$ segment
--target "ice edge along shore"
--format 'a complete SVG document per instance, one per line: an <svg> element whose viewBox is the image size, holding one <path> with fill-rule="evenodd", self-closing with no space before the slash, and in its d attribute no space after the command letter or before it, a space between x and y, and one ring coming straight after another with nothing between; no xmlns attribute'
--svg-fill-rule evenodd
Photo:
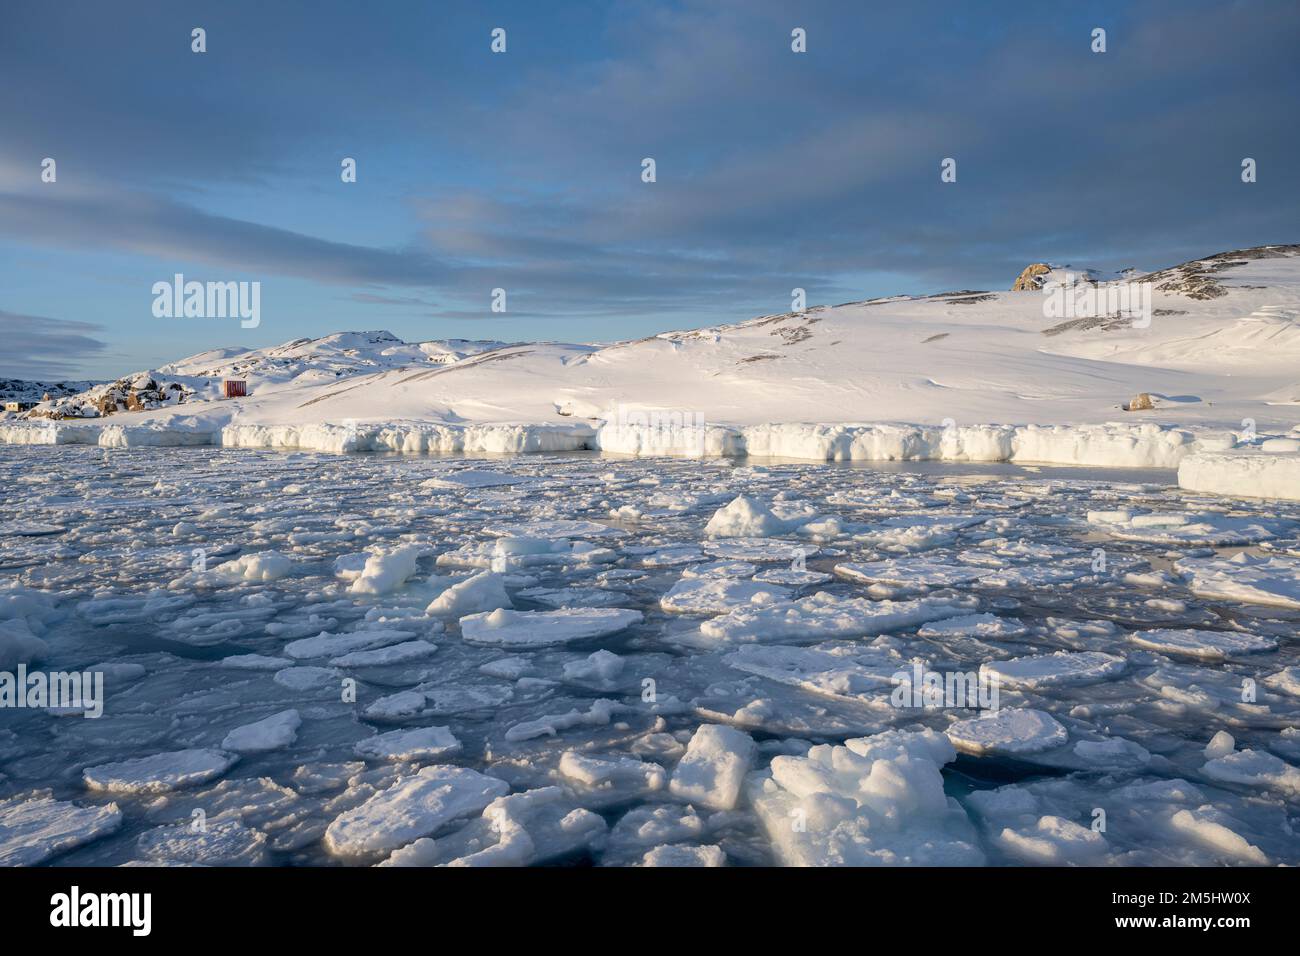
<svg viewBox="0 0 1300 956"><path fill-rule="evenodd" d="M0 425L0 441L13 444L78 444L117 448L146 446L206 446L343 453L384 452L423 454L507 454L593 450L639 457L738 458L747 456L815 461L920 461L1033 463L1054 465L1177 469L1180 488L1226 496L1300 500L1300 457L1294 438L1260 436L1259 444L1241 444L1233 433L1146 423L1111 423L1076 425L972 425L939 427L901 424L772 423L746 426L689 425L674 429L627 425L395 422L332 424L233 424L211 429L172 420L166 424L16 422Z"/></svg>

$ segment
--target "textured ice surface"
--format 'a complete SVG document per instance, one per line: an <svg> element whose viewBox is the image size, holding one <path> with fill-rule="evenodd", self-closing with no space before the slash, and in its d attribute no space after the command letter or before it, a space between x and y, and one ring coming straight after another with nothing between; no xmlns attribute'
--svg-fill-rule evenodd
<svg viewBox="0 0 1300 956"><path fill-rule="evenodd" d="M545 647L600 637L619 632L642 620L642 613L636 610L572 608L552 611L514 611L503 609L465 616L460 622L464 640L474 644L500 646Z"/></svg>
<svg viewBox="0 0 1300 956"><path fill-rule="evenodd" d="M38 864L61 852L115 832L122 824L122 815L116 803L84 807L54 800L48 796L34 795L27 798L17 797L0 801L0 866L26 866Z"/></svg>
<svg viewBox="0 0 1300 956"><path fill-rule="evenodd" d="M204 783L223 774L236 760L235 756L216 750L201 749L163 753L85 768L83 778L89 789L117 793L158 793Z"/></svg>
<svg viewBox="0 0 1300 956"><path fill-rule="evenodd" d="M1282 556L1253 558L1244 551L1226 558L1186 558L1176 563L1175 568L1188 580L1190 590L1198 596L1254 604L1274 605L1289 608L1300 608L1300 559Z"/></svg>
<svg viewBox="0 0 1300 956"><path fill-rule="evenodd" d="M325 847L335 855L353 857L389 853L420 838L429 836L451 821L481 811L494 799L508 792L509 786L503 781L466 768L431 766L401 780L371 797L359 806L340 814L325 831Z"/></svg>
<svg viewBox="0 0 1300 956"><path fill-rule="evenodd" d="M1128 639L1135 645L1173 655L1215 660L1238 654L1255 653L1277 649L1277 641L1271 638L1242 633L1193 629L1159 629L1135 632Z"/></svg>
<svg viewBox="0 0 1300 956"><path fill-rule="evenodd" d="M817 745L802 756L775 756L768 770L754 776L750 788L752 802L773 844L778 860L787 865L975 865L985 862L974 829L961 805L944 793L941 767L956 757L946 738L933 732L901 733L892 731L869 738L850 739L845 745Z"/></svg>
<svg viewBox="0 0 1300 956"><path fill-rule="evenodd" d="M1171 487L1169 473L1082 473L1000 466L894 466L892 471L830 465L606 459L581 454L484 460L207 449L0 446L0 478L19 491L1 504L0 603L0 668L103 673L103 717L45 705L0 706L0 860L63 864L708 865L859 863L1300 865L1294 831L1300 746L1300 609L1288 604L1300 551L1300 504L1200 497ZM922 707L894 695L918 669L938 677L997 677L1000 709L987 717L955 700ZM710 519L741 497L750 501L726 537L708 534Z"/></svg>
<svg viewBox="0 0 1300 956"><path fill-rule="evenodd" d="M1098 652L1059 652L1049 655L1036 655L982 665L981 674L998 680L1002 686L1037 690L1054 685L1095 683L1121 674L1127 665L1123 657Z"/></svg>
<svg viewBox="0 0 1300 956"><path fill-rule="evenodd" d="M1029 754L1051 749L1065 743L1068 737L1066 728L1048 713L1034 709L1003 708L998 711L959 721L947 728L946 734L959 750L977 755L992 754L1018 755Z"/></svg>

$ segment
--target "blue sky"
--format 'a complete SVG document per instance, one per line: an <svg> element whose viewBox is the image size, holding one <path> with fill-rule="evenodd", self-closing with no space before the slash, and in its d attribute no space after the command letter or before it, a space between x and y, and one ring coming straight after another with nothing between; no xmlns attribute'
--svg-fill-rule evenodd
<svg viewBox="0 0 1300 956"><path fill-rule="evenodd" d="M1228 248L1299 240L1300 5L1291 0L1066 4L801 2L757 0L525 2L63 2L8 0L0 23L0 375L39 378L115 376L215 346L262 346L343 329L387 329L404 338L610 340L788 310L792 286L806 287L810 304L963 288L1005 288L1024 265L1038 259L1104 268L1155 268ZM151 286L179 271L189 279L262 282L261 326L243 330L234 319L155 319ZM957 183L940 183L942 158L958 159ZM1242 157L1258 161L1258 183L1240 182ZM807 29L808 53L790 52L792 28ZM507 289L508 312L489 311L492 288ZM1107 53L1090 52L1092 28L1107 29ZM489 51L492 28L507 30L507 53ZM357 159L358 182L340 181L342 158ZM207 30L207 53L191 53L190 30ZM44 157L57 160L57 183L39 181ZM641 160L656 159L657 183L641 182Z"/></svg>

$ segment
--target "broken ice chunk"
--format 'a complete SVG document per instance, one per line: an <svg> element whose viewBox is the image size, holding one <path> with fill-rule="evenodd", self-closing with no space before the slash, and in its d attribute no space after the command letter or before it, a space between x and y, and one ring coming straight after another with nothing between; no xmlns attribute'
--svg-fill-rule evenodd
<svg viewBox="0 0 1300 956"><path fill-rule="evenodd" d="M742 731L722 725L704 724L697 729L673 774L669 789L674 795L711 809L728 810L735 807L743 780L755 757L756 747L752 738Z"/></svg>
<svg viewBox="0 0 1300 956"><path fill-rule="evenodd" d="M1068 734L1065 728L1049 714L1039 710L1026 708L1005 708L994 712L956 722L946 730L946 734L958 750L974 755L997 754L1015 755L1036 753L1052 749L1066 742Z"/></svg>
<svg viewBox="0 0 1300 956"><path fill-rule="evenodd" d="M302 721L299 712L293 708L269 716L259 721L236 728L228 733L221 744L222 749L236 753L257 753L270 751L290 746L295 740Z"/></svg>
<svg viewBox="0 0 1300 956"><path fill-rule="evenodd" d="M191 749L163 753L90 767L83 770L83 779L89 789L117 793L155 794L200 784L222 775L237 761L237 757L219 750L205 749Z"/></svg>

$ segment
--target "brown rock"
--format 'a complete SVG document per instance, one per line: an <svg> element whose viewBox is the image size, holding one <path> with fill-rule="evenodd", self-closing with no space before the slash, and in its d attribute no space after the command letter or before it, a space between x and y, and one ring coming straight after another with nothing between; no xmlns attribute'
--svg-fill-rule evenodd
<svg viewBox="0 0 1300 956"><path fill-rule="evenodd" d="M1042 288L1043 281L1042 277L1051 271L1051 267L1044 263L1034 263L1025 268L1013 284L1011 291L1036 291Z"/></svg>
<svg viewBox="0 0 1300 956"><path fill-rule="evenodd" d="M1150 410L1155 407L1152 397L1149 393L1140 393L1129 401L1125 408L1127 411Z"/></svg>

